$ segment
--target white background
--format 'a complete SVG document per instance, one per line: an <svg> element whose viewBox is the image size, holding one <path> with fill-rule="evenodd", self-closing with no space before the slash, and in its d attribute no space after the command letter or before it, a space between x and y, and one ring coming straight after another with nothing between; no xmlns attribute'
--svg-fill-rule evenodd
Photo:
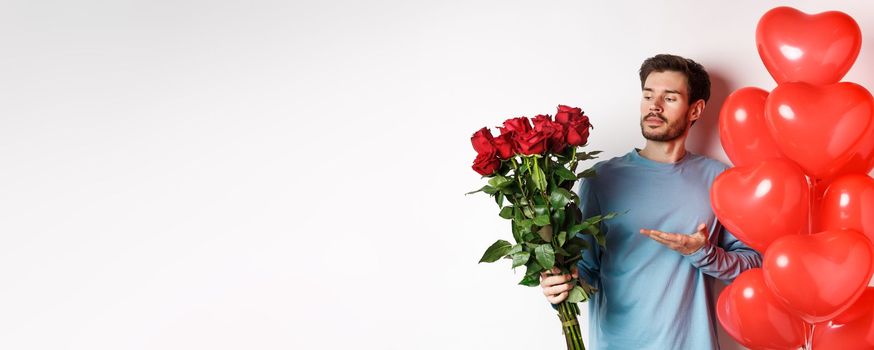
<svg viewBox="0 0 874 350"><path fill-rule="evenodd" d="M557 319L538 289L515 286L523 271L514 274L507 263L477 265L483 250L496 239L511 237L494 204L485 195L463 196L483 183L469 167L475 155L468 137L483 125L493 127L508 117L553 112L558 103L582 107L596 125L589 143L610 158L643 145L638 126L639 66L643 59L661 52L685 55L703 63L713 76L713 96L704 121L695 125L689 149L726 161L718 141L716 114L727 93L744 86L776 87L756 54L754 36L757 19L772 7L787 4L811 13L834 9L846 12L859 22L865 39L859 59L845 79L874 88L874 6L862 1L666 1L634 2L576 1L165 1L4 1L0 2L0 234L0 349L562 349L563 343Z"/></svg>

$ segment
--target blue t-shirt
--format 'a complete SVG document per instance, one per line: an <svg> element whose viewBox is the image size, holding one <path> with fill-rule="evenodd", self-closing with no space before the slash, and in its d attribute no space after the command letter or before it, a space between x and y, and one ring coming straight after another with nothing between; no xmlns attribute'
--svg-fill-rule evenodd
<svg viewBox="0 0 874 350"><path fill-rule="evenodd" d="M585 251L578 265L580 276L599 289L589 300L589 348L593 350L695 350L718 349L715 306L711 291L716 278L729 282L748 269L761 266L761 255L738 240L721 226L711 208L709 190L716 176L728 168L726 164L689 152L677 163L662 163L644 158L635 149L627 154L595 165L596 176L582 181L580 188L581 208L585 217L614 212L622 214L601 224L606 236L606 250L597 245L590 235L583 235L595 249ZM674 233L693 234L701 222L708 225L709 241L703 248L689 255L682 255L638 232L642 228Z"/></svg>

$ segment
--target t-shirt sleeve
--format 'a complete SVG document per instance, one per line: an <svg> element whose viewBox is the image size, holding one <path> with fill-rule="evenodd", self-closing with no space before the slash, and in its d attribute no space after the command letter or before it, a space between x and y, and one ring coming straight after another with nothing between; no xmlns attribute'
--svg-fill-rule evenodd
<svg viewBox="0 0 874 350"><path fill-rule="evenodd" d="M710 232L710 238L704 247L693 253L685 256L694 266L706 274L729 283L744 271L762 266L762 258L760 254L739 240L715 219ZM714 236L719 240L714 245Z"/></svg>
<svg viewBox="0 0 874 350"><path fill-rule="evenodd" d="M600 269L600 262L602 251L593 236L589 234L577 233L577 237L584 239L589 244L589 249L584 249L581 253L581 258L577 263L580 278L585 280L591 285L597 288L598 284ZM584 219L601 214L600 205L593 188L591 179L582 179L580 186L579 195L581 203L580 208ZM602 233L605 228L602 223L601 227Z"/></svg>

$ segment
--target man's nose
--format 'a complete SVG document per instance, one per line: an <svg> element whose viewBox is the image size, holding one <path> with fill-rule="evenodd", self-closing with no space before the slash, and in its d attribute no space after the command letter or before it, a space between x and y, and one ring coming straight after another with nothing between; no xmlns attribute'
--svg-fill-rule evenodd
<svg viewBox="0 0 874 350"><path fill-rule="evenodd" d="M654 101L650 104L649 109L650 111L657 112L661 112L662 110L662 108L658 102L659 101Z"/></svg>

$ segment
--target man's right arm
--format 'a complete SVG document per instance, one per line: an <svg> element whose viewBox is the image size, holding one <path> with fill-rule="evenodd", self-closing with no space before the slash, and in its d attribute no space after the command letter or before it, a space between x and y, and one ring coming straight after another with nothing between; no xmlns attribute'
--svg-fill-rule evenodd
<svg viewBox="0 0 874 350"><path fill-rule="evenodd" d="M581 238L587 242L589 247L581 252L581 259L577 262L580 278L584 279L590 285L597 288L599 279L600 269L601 246L599 246L593 236L589 234L577 233L577 237ZM580 184L579 197L581 201L580 208L584 219L602 214L598 200L594 192L591 179L583 179ZM604 229L603 224L600 229Z"/></svg>

